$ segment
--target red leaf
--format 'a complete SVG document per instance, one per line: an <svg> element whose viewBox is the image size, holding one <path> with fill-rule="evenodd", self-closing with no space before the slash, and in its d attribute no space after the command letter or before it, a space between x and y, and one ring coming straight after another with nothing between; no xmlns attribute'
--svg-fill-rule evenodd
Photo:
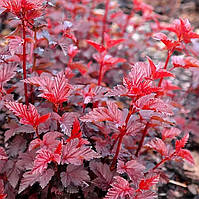
<svg viewBox="0 0 199 199"><path fill-rule="evenodd" d="M177 152L177 156L179 156L184 159L191 163L192 164L194 164L194 160L191 154L191 152L185 149L181 149Z"/></svg>
<svg viewBox="0 0 199 199"><path fill-rule="evenodd" d="M128 181L123 178L119 176L116 176L114 177L115 181L110 185L112 186L108 191L107 196L106 194L105 199L119 199L129 197L129 198L133 198L133 196L135 192L135 190L131 187L130 186L128 182Z"/></svg>
<svg viewBox="0 0 199 199"><path fill-rule="evenodd" d="M68 82L67 78L65 76L64 72L59 72L55 77L51 77L46 75L42 75L39 77L34 77L26 79L25 82L40 87L39 89L42 91L42 94L38 96L45 98L57 106L58 105L62 103L68 99L68 95L69 96L72 89L72 87Z"/></svg>
<svg viewBox="0 0 199 199"><path fill-rule="evenodd" d="M168 50L173 51L176 47L180 45L181 44L177 41L173 41L169 39L168 38L164 33L157 33L153 35L153 37L154 39L162 41L164 43Z"/></svg>
<svg viewBox="0 0 199 199"><path fill-rule="evenodd" d="M40 117L39 118L37 121L37 125L38 125L45 122L47 120L48 120L51 114L52 113L49 113Z"/></svg>
<svg viewBox="0 0 199 199"><path fill-rule="evenodd" d="M128 90L127 94L126 95L130 97L135 96L141 96L153 93L161 90L161 88L155 87L152 86L152 81L146 78L150 76L150 71L147 64L143 62L138 62L132 66L130 73L125 77L123 79L123 84Z"/></svg>
<svg viewBox="0 0 199 199"><path fill-rule="evenodd" d="M5 106L17 116L20 118L20 123L23 124L31 125L35 128L41 123L45 122L48 118L51 115L49 114L45 115L40 117L40 116L34 105L30 104L29 104L28 108L27 106L22 104L23 103L11 102L7 102L6 101Z"/></svg>
<svg viewBox="0 0 199 199"><path fill-rule="evenodd" d="M188 57L180 56L173 56L172 58L172 62L175 68L176 67L186 68L195 67L199 67L199 60L189 56Z"/></svg>
<svg viewBox="0 0 199 199"><path fill-rule="evenodd" d="M173 113L170 105L169 105L160 99L159 98L155 98L155 97L152 93L151 95L147 95L140 98L135 102L135 107L137 107L139 111L140 109L143 110L153 110L153 111L168 115L172 115Z"/></svg>
<svg viewBox="0 0 199 199"><path fill-rule="evenodd" d="M87 40L87 43L91 45L100 53L101 53L106 50L104 46L97 43L93 41L89 40Z"/></svg>
<svg viewBox="0 0 199 199"><path fill-rule="evenodd" d="M149 178L141 180L141 181L139 185L139 189L145 190L149 190L151 187L159 182L159 175L154 175L156 176L153 176Z"/></svg>
<svg viewBox="0 0 199 199"><path fill-rule="evenodd" d="M181 139L176 141L176 151L179 151L180 149L185 147L185 145L187 142L189 138L189 134L188 133Z"/></svg>
<svg viewBox="0 0 199 199"><path fill-rule="evenodd" d="M67 139L67 142L69 142L73 139L76 139L76 137L79 141L79 146L81 146L83 144L88 144L88 141L82 138L82 133L80 127L79 121L76 117L75 120L73 124L73 129L72 129L70 137Z"/></svg>
<svg viewBox="0 0 199 199"><path fill-rule="evenodd" d="M193 32L193 30L190 24L188 19L176 19L171 26L166 29L175 33L176 33L177 36L179 41L181 42L182 41L186 43L190 43L191 41L191 39L199 38L199 35Z"/></svg>
<svg viewBox="0 0 199 199"><path fill-rule="evenodd" d="M122 42L126 40L124 39L120 39L114 40L110 39L109 35L106 33L104 33L104 36L107 49L111 48L116 45L120 44Z"/></svg>
<svg viewBox="0 0 199 199"><path fill-rule="evenodd" d="M7 196L8 195L4 193L4 185L3 180L0 180L0 199L5 199Z"/></svg>
<svg viewBox="0 0 199 199"><path fill-rule="evenodd" d="M146 79L150 78L148 79L154 80L167 77L174 77L174 75L168 71L164 69L157 69L155 65L152 60L148 57L147 58L149 62L150 70L149 78L148 76Z"/></svg>
<svg viewBox="0 0 199 199"><path fill-rule="evenodd" d="M2 147L0 147L0 160L7 160L8 158L4 148Z"/></svg>
<svg viewBox="0 0 199 199"><path fill-rule="evenodd" d="M145 146L155 150L155 151L159 152L162 156L166 156L168 155L168 151L166 145L162 140L158 138L154 138L154 139L150 141L150 142L145 145Z"/></svg>
<svg viewBox="0 0 199 199"><path fill-rule="evenodd" d="M173 127L169 129L166 129L168 128L163 129L162 134L162 139L163 141L167 139L172 139L179 135L180 135L181 131L178 129L174 127Z"/></svg>
<svg viewBox="0 0 199 199"><path fill-rule="evenodd" d="M88 71L88 67L83 64L80 62L71 62L73 63L69 63L68 66L72 69L76 69L83 75L85 75Z"/></svg>

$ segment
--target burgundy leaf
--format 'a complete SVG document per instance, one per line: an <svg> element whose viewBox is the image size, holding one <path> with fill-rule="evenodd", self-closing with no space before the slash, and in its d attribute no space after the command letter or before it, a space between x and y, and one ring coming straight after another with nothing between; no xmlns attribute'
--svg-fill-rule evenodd
<svg viewBox="0 0 199 199"><path fill-rule="evenodd" d="M178 56L173 56L172 59L172 63L174 67L179 67L183 68L187 69L185 68L195 67L199 67L199 60L195 58L190 56L186 57L185 57L182 55Z"/></svg>
<svg viewBox="0 0 199 199"><path fill-rule="evenodd" d="M20 193L26 189L27 187L31 186L36 182L39 177L40 174L39 173L35 174L34 172L34 174L30 171L26 172L23 174L23 177L20 184L18 193Z"/></svg>
<svg viewBox="0 0 199 199"><path fill-rule="evenodd" d="M47 169L47 170L43 172L43 173L39 178L38 180L37 180L42 188L43 190L45 188L50 181L52 177L53 177L55 172L54 171L53 169Z"/></svg>
<svg viewBox="0 0 199 199"><path fill-rule="evenodd" d="M7 64L3 63L3 65L1 62L0 69L0 91L2 86L3 88L3 84L10 80L11 78L15 76L16 66L17 65L13 63L11 64Z"/></svg>
<svg viewBox="0 0 199 199"><path fill-rule="evenodd" d="M61 177L62 185L63 183L64 187L67 187L72 184L76 186L80 186L81 184L85 184L84 183L89 181L90 179L89 174L88 176L88 171L84 169L82 165L80 166L73 165L69 164L67 167L65 172L61 172L60 177Z"/></svg>
<svg viewBox="0 0 199 199"><path fill-rule="evenodd" d="M153 192L148 190L149 191L145 191L137 193L135 199L157 199L158 197L158 195L157 194Z"/></svg>
<svg viewBox="0 0 199 199"><path fill-rule="evenodd" d="M61 127L65 134L69 136L71 135L71 131L73 124L74 121L77 116L78 118L78 113L72 112L66 112L66 114L65 112L59 120L60 125L61 123Z"/></svg>
<svg viewBox="0 0 199 199"><path fill-rule="evenodd" d="M121 96L126 95L128 91L127 88L122 85L118 85L116 86L112 89L108 91L108 92L104 95L108 97L115 96Z"/></svg>
<svg viewBox="0 0 199 199"><path fill-rule="evenodd" d="M105 191L106 190L107 190L112 182L114 174L110 169L110 166L106 165L108 164L104 164L100 162L96 162L92 161L93 162L90 162L89 166L90 168L97 177L98 178L96 178L91 182L93 183L98 187Z"/></svg>
<svg viewBox="0 0 199 199"><path fill-rule="evenodd" d="M123 178L119 176L114 177L115 181L110 185L113 186L109 189L107 195L106 194L105 199L120 199L125 198L127 197L132 198L135 192L135 190L131 187L130 186L128 182L128 181Z"/></svg>
<svg viewBox="0 0 199 199"><path fill-rule="evenodd" d="M83 145L78 147L79 143L78 139L73 139L65 145L63 147L63 151L62 164L68 164L81 165L83 162L83 160L87 160L88 161L94 158L99 158L100 156L94 151L89 147L87 146L83 146Z"/></svg>
<svg viewBox="0 0 199 199"><path fill-rule="evenodd" d="M36 148L40 147L48 149L52 151L54 151L58 145L60 141L57 139L60 138L64 135L62 133L56 132L49 132L44 135L42 140L37 138L31 141L29 147L29 151L30 151Z"/></svg>
<svg viewBox="0 0 199 199"><path fill-rule="evenodd" d="M126 173L127 173L131 180L132 180L133 184L138 185L139 181L143 178L144 174L145 167L141 164L135 160L132 160L125 163L123 161L119 160L118 161L117 168L117 172L121 174Z"/></svg>

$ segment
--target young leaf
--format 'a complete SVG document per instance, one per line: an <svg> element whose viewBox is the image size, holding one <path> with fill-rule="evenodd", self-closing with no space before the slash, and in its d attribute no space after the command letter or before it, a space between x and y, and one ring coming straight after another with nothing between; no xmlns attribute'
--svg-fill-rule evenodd
<svg viewBox="0 0 199 199"><path fill-rule="evenodd" d="M152 60L148 57L147 58L149 62L150 69L150 73L149 77L146 77L147 80L148 78L152 80L154 80L167 77L174 77L174 75L168 71L164 69L157 69L155 65Z"/></svg>
<svg viewBox="0 0 199 199"><path fill-rule="evenodd" d="M44 123L50 116L50 113L42 116L40 116L37 110L34 105L30 104L29 103L29 107L26 106L21 103L15 102L7 102L6 101L5 106L17 116L20 118L20 122L21 124L25 124L33 126L35 129L40 123Z"/></svg>
<svg viewBox="0 0 199 199"><path fill-rule="evenodd" d="M94 47L99 53L101 53L105 51L106 50L104 46L97 43L93 41L89 40L87 40L87 43Z"/></svg>
<svg viewBox="0 0 199 199"><path fill-rule="evenodd" d="M194 39L199 38L199 35L198 34L193 32L193 28L192 28L190 23L188 19L176 19L171 26L166 29L169 31L170 31L174 32L177 36L179 41L182 42L182 41L186 43L186 44L191 42L191 39Z"/></svg>
<svg viewBox="0 0 199 199"><path fill-rule="evenodd" d="M38 77L34 77L26 79L25 82L40 87L40 89L43 93L40 95L39 96L44 98L48 100L57 106L67 100L69 96L72 89L72 87L68 82L67 78L65 76L64 72L60 72L54 77L50 77L46 75L45 75Z"/></svg>
<svg viewBox="0 0 199 199"><path fill-rule="evenodd" d="M141 180L139 185L139 189L145 190L149 190L151 187L159 182L159 175L154 175L156 176L153 176L149 178Z"/></svg>
<svg viewBox="0 0 199 199"><path fill-rule="evenodd" d="M189 138L189 134L188 133L181 139L176 141L176 151L177 151L185 147L185 145L187 142Z"/></svg>
<svg viewBox="0 0 199 199"><path fill-rule="evenodd" d="M114 40L109 38L111 37L106 33L104 33L104 35L106 46L107 49L112 48L112 47L121 43L125 41L125 39L120 39Z"/></svg>
<svg viewBox="0 0 199 199"><path fill-rule="evenodd" d="M187 69L185 68L195 67L199 67L199 60L195 58L190 56L186 57L185 57L182 55L178 56L173 56L172 58L172 62L174 67L179 67L183 68Z"/></svg>
<svg viewBox="0 0 199 199"><path fill-rule="evenodd" d="M180 149L177 154L177 155L186 160L192 164L194 165L194 160L191 154L191 152L185 149Z"/></svg>
<svg viewBox="0 0 199 199"><path fill-rule="evenodd" d="M169 129L166 129L168 128L163 129L162 134L162 140L165 141L167 139L172 139L179 135L180 135L181 131L178 129L174 127L173 127Z"/></svg>
<svg viewBox="0 0 199 199"><path fill-rule="evenodd" d="M181 44L177 41L170 40L164 33L157 33L153 35L153 38L157 40L159 40L163 42L167 48L167 50L173 51L176 47L180 45Z"/></svg>

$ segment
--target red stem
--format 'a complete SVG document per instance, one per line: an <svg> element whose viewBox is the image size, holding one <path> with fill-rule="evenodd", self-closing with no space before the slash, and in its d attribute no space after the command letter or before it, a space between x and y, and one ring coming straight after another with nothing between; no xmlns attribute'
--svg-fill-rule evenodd
<svg viewBox="0 0 199 199"><path fill-rule="evenodd" d="M139 143L135 156L138 157L139 155L139 153L143 145L145 137L146 137L148 130L149 126L149 122L147 122L146 126L145 126L141 140Z"/></svg>
<svg viewBox="0 0 199 199"><path fill-rule="evenodd" d="M173 156L175 156L176 152L175 152L170 155L171 156L166 157L159 162L156 166L152 168L152 171L156 170L158 167L167 161L172 159Z"/></svg>
<svg viewBox="0 0 199 199"><path fill-rule="evenodd" d="M137 158L139 155L139 153L143 145L145 137L146 137L148 128L149 126L149 122L147 122L147 123L144 130L141 140L139 143L139 145L135 155L136 155ZM169 61L169 60L173 52L173 50L169 51L168 50L167 58L165 62L164 68L166 71ZM161 86L163 79L164 78L161 78L158 84L158 87L162 87Z"/></svg>
<svg viewBox="0 0 199 199"><path fill-rule="evenodd" d="M103 21L102 33L101 38L102 38L101 43L103 46L104 44L104 34L106 31L106 25L108 12L109 4L110 0L106 0L105 9L105 11Z"/></svg>
<svg viewBox="0 0 199 199"><path fill-rule="evenodd" d="M38 127L39 126L35 127L35 132L38 138L39 139L40 139L39 130L38 132Z"/></svg>
<svg viewBox="0 0 199 199"><path fill-rule="evenodd" d="M167 58L165 62L164 69L167 69L168 63L171 56L173 52L174 51L168 51ZM164 78L161 78L158 84L158 87L162 87L161 86L163 79Z"/></svg>
<svg viewBox="0 0 199 199"><path fill-rule="evenodd" d="M111 163L110 169L113 170L115 169L115 167L117 160L120 150L123 138L126 133L127 125L131 115L133 114L133 103L132 103L129 109L129 111L127 117L125 121L125 125L121 128L120 129L120 134L117 139L117 141L119 137L119 139L115 155L113 158L112 165Z"/></svg>
<svg viewBox="0 0 199 199"><path fill-rule="evenodd" d="M23 19L22 20L23 36L23 42L24 40L23 47L23 67L22 65L23 69L23 79L25 80L27 76L26 73L26 38L25 23ZM29 105L28 98L27 83L24 82L24 90L25 100L25 104L28 106Z"/></svg>
<svg viewBox="0 0 199 199"><path fill-rule="evenodd" d="M123 138L126 132L126 131L125 127L123 130L122 128L119 136L119 139L117 147L116 152L111 165L110 168L111 171L115 169L115 167L117 160L120 150Z"/></svg>
<svg viewBox="0 0 199 199"><path fill-rule="evenodd" d="M98 80L98 86L100 86L101 85L102 77L103 63L101 61L100 66L100 70Z"/></svg>

